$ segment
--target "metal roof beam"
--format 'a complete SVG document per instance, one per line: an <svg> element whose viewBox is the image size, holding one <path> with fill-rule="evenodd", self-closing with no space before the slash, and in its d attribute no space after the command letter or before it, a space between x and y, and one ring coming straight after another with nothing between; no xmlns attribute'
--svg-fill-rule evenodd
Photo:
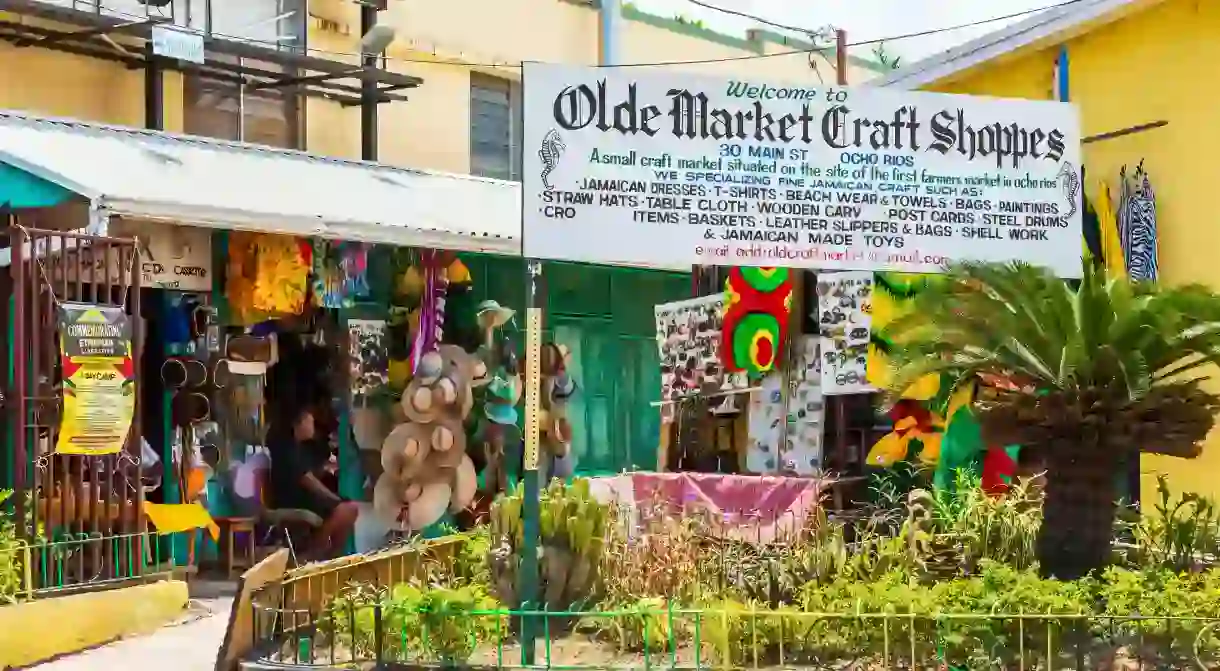
<svg viewBox="0 0 1220 671"><path fill-rule="evenodd" d="M325 73L335 75L350 70L351 65L340 61L310 56L297 50L275 48L244 41L204 35L206 52L274 63L287 68L303 70L309 73ZM0 12L9 12L42 18L89 29L98 29L106 27L112 30L121 26L131 35L147 40L151 34L151 23L145 22L135 25L122 19L97 12L69 8L35 0L0 0ZM403 89L416 88L424 82L421 78L377 68L364 71L361 78L370 77L378 83Z"/></svg>

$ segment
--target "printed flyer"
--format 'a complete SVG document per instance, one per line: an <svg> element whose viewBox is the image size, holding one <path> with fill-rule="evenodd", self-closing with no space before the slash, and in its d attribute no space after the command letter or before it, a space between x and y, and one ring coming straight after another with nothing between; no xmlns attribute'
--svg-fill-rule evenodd
<svg viewBox="0 0 1220 671"><path fill-rule="evenodd" d="M130 323L122 307L72 303L62 303L58 312L64 403L56 449L61 454L97 455L120 453L123 449L134 414L136 387L132 354Z"/></svg>
<svg viewBox="0 0 1220 671"><path fill-rule="evenodd" d="M360 408L369 407L375 399L388 385L388 339L387 324L385 320L348 319L348 339L350 374L353 407Z"/></svg>
<svg viewBox="0 0 1220 671"><path fill-rule="evenodd" d="M1081 145L1078 110L1072 104L802 83L784 84L628 68L604 69L527 62L524 67L523 256L536 258L601 263L639 263L669 267L696 265L786 266L831 270L888 270L938 273L951 261L1024 261L1048 267L1062 277L1079 277L1082 222L1080 185Z"/></svg>

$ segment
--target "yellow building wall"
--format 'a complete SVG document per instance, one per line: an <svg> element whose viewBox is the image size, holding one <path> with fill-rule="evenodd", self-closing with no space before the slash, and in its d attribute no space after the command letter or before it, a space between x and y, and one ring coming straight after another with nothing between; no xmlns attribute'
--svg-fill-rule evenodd
<svg viewBox="0 0 1220 671"><path fill-rule="evenodd" d="M589 5L563 0L448 0L444 2L391 3L379 20L397 28L396 40L388 51L390 69L421 77L425 84L407 93L411 100L380 105L379 160L386 163L461 173L469 172L469 90L472 71L518 81L521 70L511 67L474 67L470 64L512 64L527 60L596 65L599 52L599 16ZM724 35L694 25L625 8L620 40L621 58L626 63L726 59L800 51L805 45L759 30L750 37ZM806 53L685 65L666 68L717 76L741 76L783 82L836 81L832 62L820 56L818 70L811 69ZM349 158L359 158L359 110L326 100L310 99L307 103L307 146L310 151ZM319 0L311 5L310 45L326 56L356 52L359 35L358 7L339 0ZM853 58L848 81L858 84L878 74L876 70Z"/></svg>
<svg viewBox="0 0 1220 671"><path fill-rule="evenodd" d="M1220 290L1220 265L1212 255L1220 248L1220 225L1216 225L1216 192L1220 177L1211 158L1220 153L1220 126L1215 119L1220 105L1220 90L1210 84L1210 65L1220 60L1220 3L1172 0L1068 41L1070 99L1080 107L1085 137L1156 121L1169 121L1168 127L1085 145L1087 193L1096 194L1098 178L1105 178L1114 190L1121 166L1132 168L1142 160L1152 178L1157 200L1160 277L1170 283L1202 282ZM1051 98L1056 47L991 64L928 88L948 92L1037 99ZM1189 461L1146 455L1142 461L1144 500L1154 495L1155 474L1166 473L1174 491L1197 491L1220 497L1220 433L1212 431L1200 459Z"/></svg>
<svg viewBox="0 0 1220 671"><path fill-rule="evenodd" d="M0 101L0 109L16 109L38 115L67 117L137 127L144 127L143 72L126 68L123 64L33 47L15 47L8 43L0 44ZM182 124L182 95L181 76L176 73L166 75L166 128L172 130L180 129Z"/></svg>
<svg viewBox="0 0 1220 671"><path fill-rule="evenodd" d="M411 100L380 105L379 158L384 163L462 173L469 172L470 78L472 71L519 81L519 67L471 67L475 64L513 64L528 60L595 65L599 52L599 14L589 3L572 0L446 0L442 2L393 2L379 20L397 28L396 40L389 49L389 69L421 77L425 84L407 93ZM0 108L136 127L144 127L144 73L113 62L34 47L19 48L0 41ZM793 53L808 46L796 40L764 31L751 31L750 36L729 36L671 18L648 15L625 6L620 41L624 62L644 62L737 59L765 54L782 54L773 57L684 65L667 69L721 76L750 77L780 82L835 82L833 65L827 56L816 56L817 68L811 68L807 53ZM317 98L306 98L305 149L325 155L358 159L360 152L359 108ZM316 0L310 3L310 47L313 55L356 64L360 33L358 5L347 0ZM183 130L183 77L171 71L165 75L165 129ZM857 84L877 75L877 69L853 58L848 81Z"/></svg>

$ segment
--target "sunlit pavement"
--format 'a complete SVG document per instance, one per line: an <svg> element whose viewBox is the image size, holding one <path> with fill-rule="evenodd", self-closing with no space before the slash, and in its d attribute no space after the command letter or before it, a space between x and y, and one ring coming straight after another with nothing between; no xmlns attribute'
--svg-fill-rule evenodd
<svg viewBox="0 0 1220 671"><path fill-rule="evenodd" d="M29 667L41 671L161 671L167 669L178 671L213 671L217 655L228 621L233 597L221 596L193 599L188 613L177 623L166 626L151 634L129 638L107 645L49 662Z"/></svg>

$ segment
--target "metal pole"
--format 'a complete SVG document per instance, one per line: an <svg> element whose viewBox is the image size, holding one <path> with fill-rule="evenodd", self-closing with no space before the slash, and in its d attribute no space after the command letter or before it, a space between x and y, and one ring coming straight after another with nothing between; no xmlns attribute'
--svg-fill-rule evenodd
<svg viewBox="0 0 1220 671"><path fill-rule="evenodd" d="M539 298L542 262L528 258L525 262L526 282L525 410L523 457L523 546L520 564L519 595L522 611L541 610L538 598L539 591L538 560L540 540L540 480L539 476L540 440L540 358L543 316L543 301ZM533 666L536 657L535 644L538 627L535 617L526 616L522 618L522 666Z"/></svg>
<svg viewBox="0 0 1220 671"><path fill-rule="evenodd" d="M145 48L145 84L144 88L145 116L145 128L155 130L164 130L164 84L163 69L160 63L160 57L154 54L151 38Z"/></svg>
<svg viewBox="0 0 1220 671"><path fill-rule="evenodd" d="M621 13L622 6L620 0L601 0L599 16L600 40L600 64L604 66L619 64L619 44Z"/></svg>
<svg viewBox="0 0 1220 671"><path fill-rule="evenodd" d="M848 50L847 34L845 30L838 29L835 31L836 39L836 75L838 85L843 86L848 85Z"/></svg>
<svg viewBox="0 0 1220 671"><path fill-rule="evenodd" d="M378 56L374 54L364 54L361 59L364 70L361 86L361 120L360 124L361 134L361 160L373 161L377 160L378 138L378 120L377 81L370 75L378 66ZM373 4L373 0L366 0L360 7L361 36L367 35L378 22L378 7Z"/></svg>

